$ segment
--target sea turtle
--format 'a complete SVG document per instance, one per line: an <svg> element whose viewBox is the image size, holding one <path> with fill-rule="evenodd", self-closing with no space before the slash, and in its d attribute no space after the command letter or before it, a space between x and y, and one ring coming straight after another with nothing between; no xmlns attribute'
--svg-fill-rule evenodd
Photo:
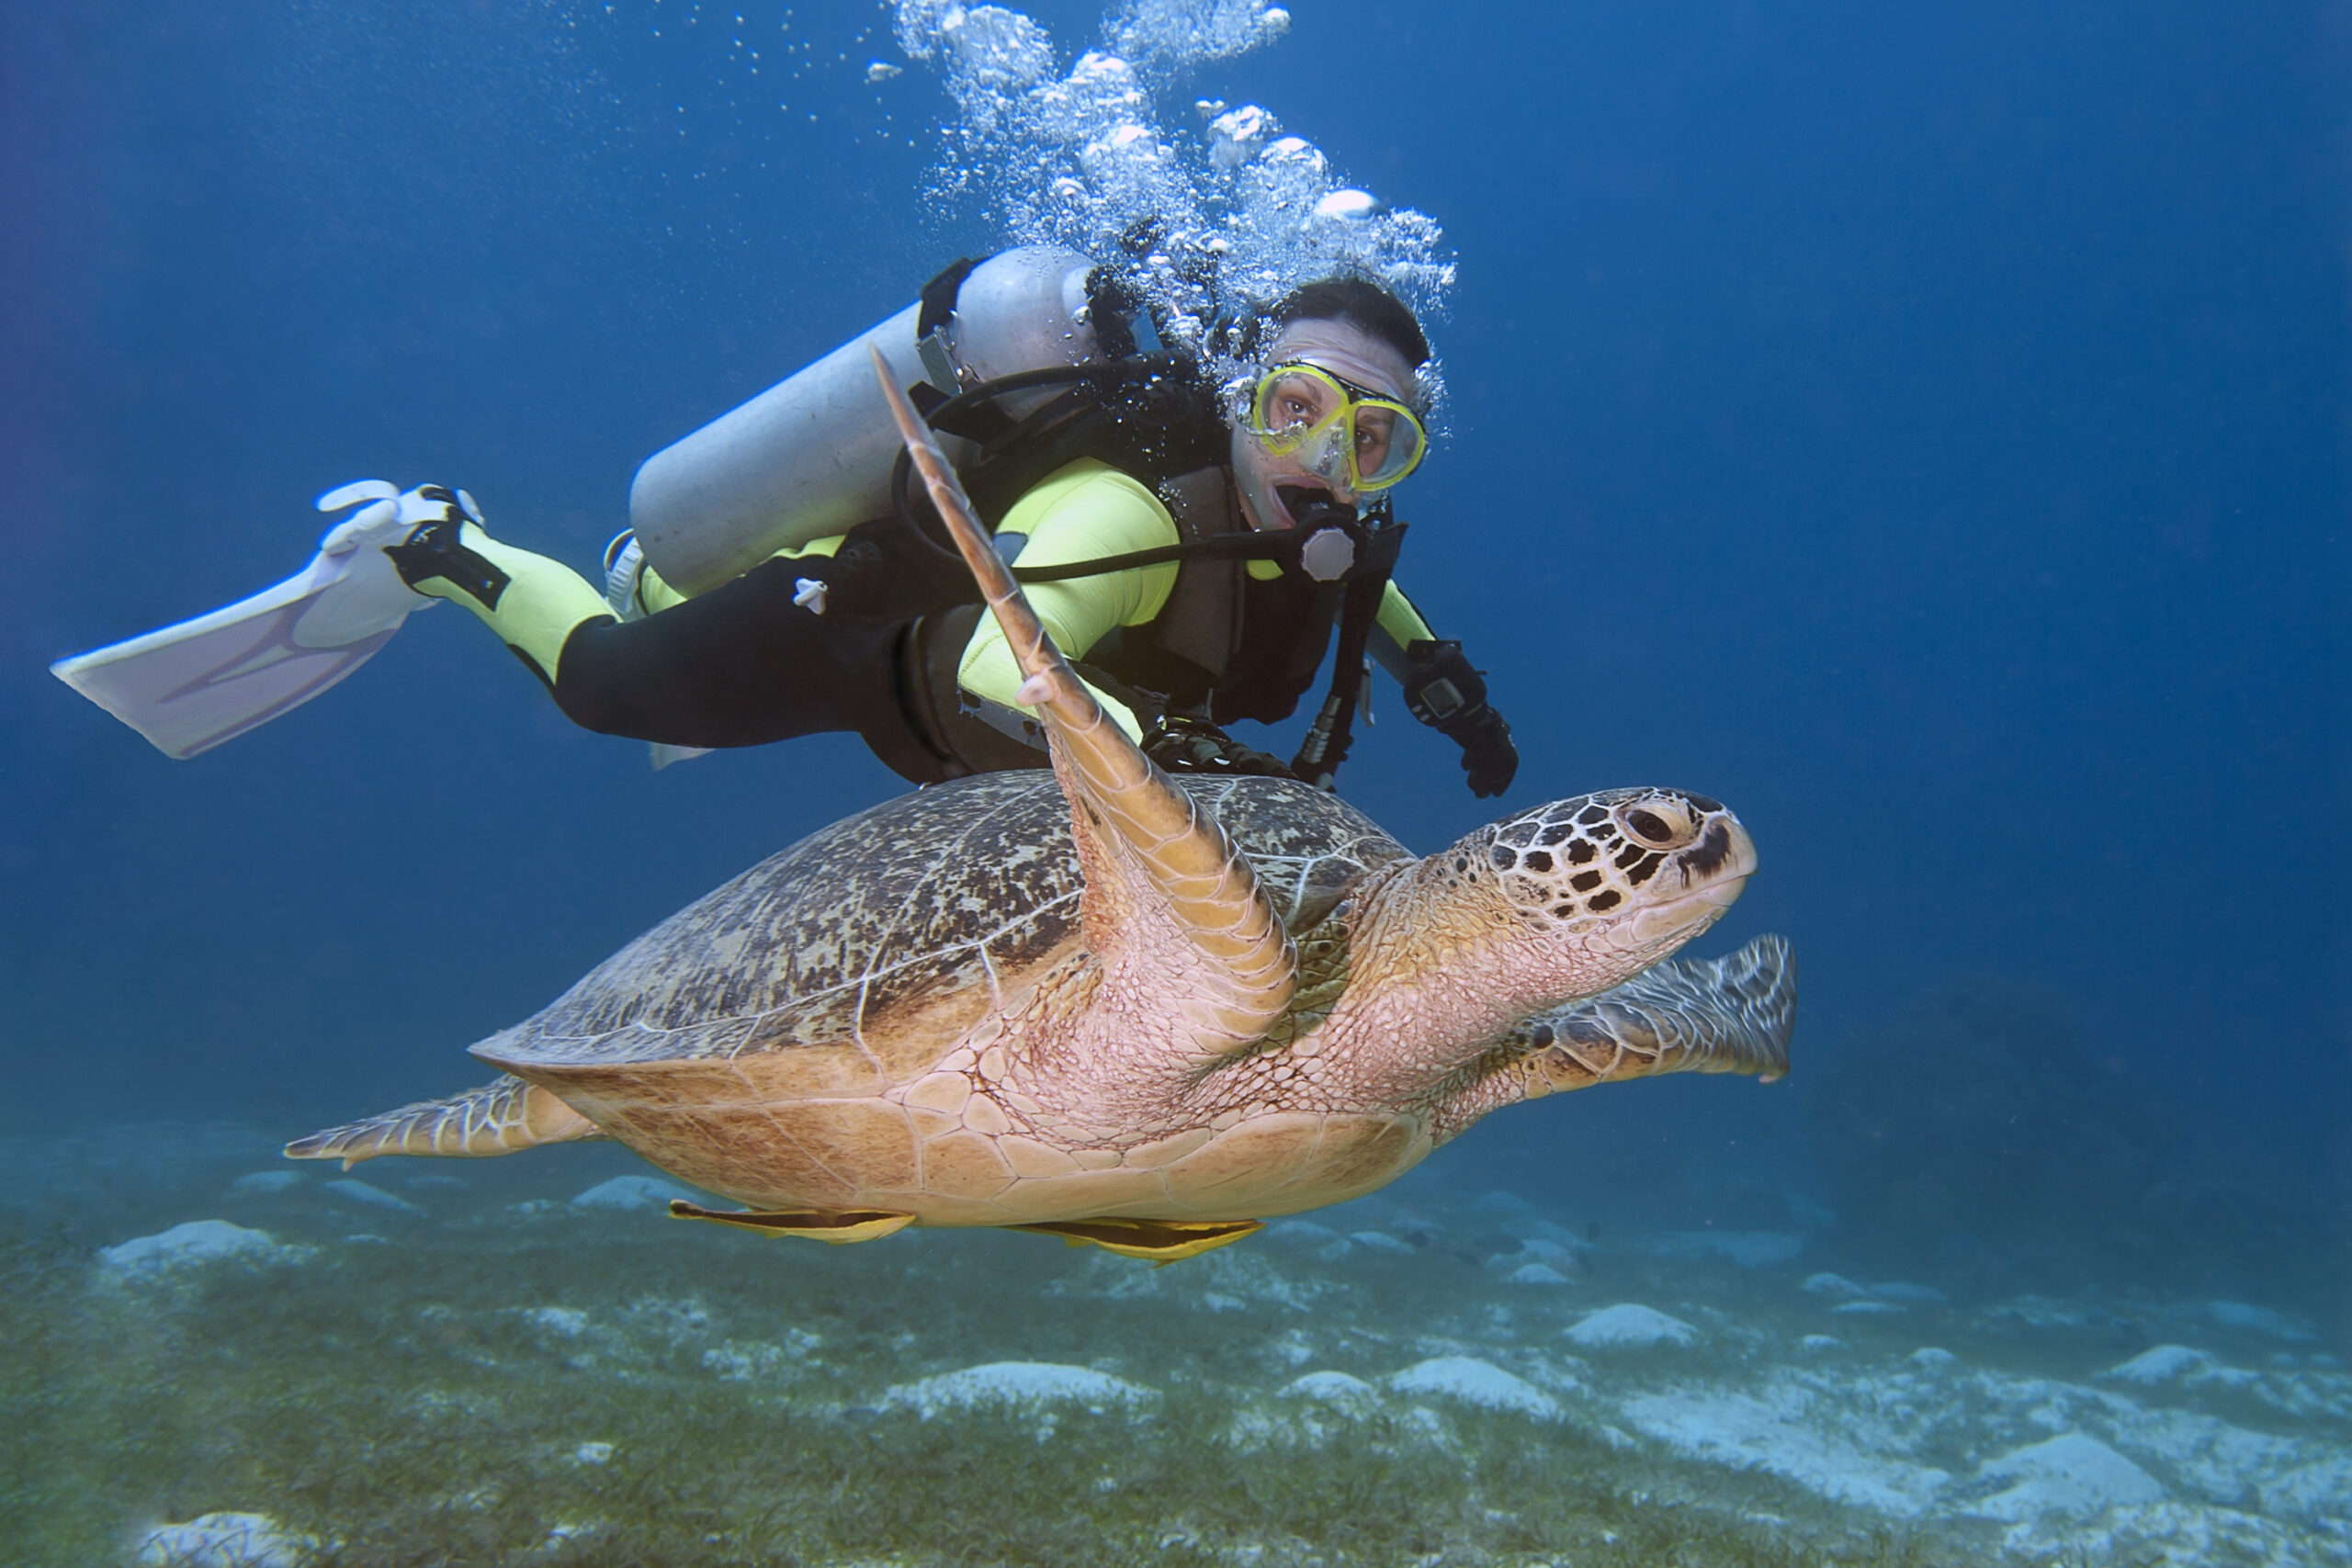
<svg viewBox="0 0 2352 1568"><path fill-rule="evenodd" d="M1263 1221L1375 1190L1495 1108L1562 1089L1676 1070L1780 1074L1794 1003L1787 946L1769 936L1720 962L1660 964L1731 905L1756 864L1748 835L1717 801L1673 788L1606 790L1522 811L1421 859L1335 796L1288 779L1168 777L1111 722L1052 647L911 411L900 404L908 446L1022 661L1051 741L1054 770L984 775L916 791L821 830L750 870L623 948L537 1016L471 1048L509 1075L481 1089L318 1133L288 1147L299 1158L496 1155L538 1145L609 1135L664 1169L750 1207L673 1212L835 1241L866 1240L909 1224L1032 1228L1164 1260L1238 1239Z"/></svg>

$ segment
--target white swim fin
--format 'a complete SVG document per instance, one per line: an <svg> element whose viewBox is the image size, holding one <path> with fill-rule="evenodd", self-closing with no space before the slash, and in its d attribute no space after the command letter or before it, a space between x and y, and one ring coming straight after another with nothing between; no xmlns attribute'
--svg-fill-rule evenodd
<svg viewBox="0 0 2352 1568"><path fill-rule="evenodd" d="M408 588L381 547L403 538L414 519L403 520L400 489L385 480L362 480L328 491L315 504L323 513L368 503L328 533L303 571L263 592L209 615L51 664L51 671L174 758L191 758L299 706L347 677L386 643L410 613L441 602Z"/></svg>

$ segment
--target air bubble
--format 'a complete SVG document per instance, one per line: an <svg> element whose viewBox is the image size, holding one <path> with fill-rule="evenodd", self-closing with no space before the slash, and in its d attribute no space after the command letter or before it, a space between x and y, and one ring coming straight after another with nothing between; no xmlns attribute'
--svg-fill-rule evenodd
<svg viewBox="0 0 2352 1568"><path fill-rule="evenodd" d="M1364 191L1353 188L1344 188L1327 194L1315 204L1314 212L1317 218L1347 221L1359 221L1377 215L1384 209L1378 198Z"/></svg>
<svg viewBox="0 0 2352 1568"><path fill-rule="evenodd" d="M1247 369L1224 351L1227 334L1207 331L1213 320L1264 308L1300 284L1335 275L1364 276L1382 283L1424 317L1441 312L1454 283L1454 265L1436 221L1336 180L1327 154L1261 105L1184 97L1205 125L1197 132L1161 122L1154 94L1208 63L1264 46L1288 29L1288 12L1253 0L1121 0L1104 23L1105 46L1068 59L1041 25L1011 7L945 0L896 0L894 35L906 56L933 64L956 106L925 193L960 225L980 218L1001 229L1003 243L1057 243L1115 264L1143 234L1152 245L1128 282L1152 310L1164 339L1204 353L1207 371L1220 382ZM1438 403L1442 391L1432 366L1416 389L1424 404Z"/></svg>

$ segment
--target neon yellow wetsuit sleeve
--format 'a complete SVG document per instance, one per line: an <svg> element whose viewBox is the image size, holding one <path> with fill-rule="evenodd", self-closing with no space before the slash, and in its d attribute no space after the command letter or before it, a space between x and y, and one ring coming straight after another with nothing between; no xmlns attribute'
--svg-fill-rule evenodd
<svg viewBox="0 0 2352 1568"><path fill-rule="evenodd" d="M1057 471L1022 498L1009 513L998 532L1024 535L1028 541L1018 558L1022 567L1057 565L1166 546L1178 542L1177 529L1164 504L1138 481L1094 459L1082 459ZM1176 581L1178 567L1169 563L1025 587L1027 597L1059 649L1078 660L1114 627L1148 623L1162 610ZM965 650L957 671L961 688L983 699L1015 707L1014 695L1023 677L993 617L983 617ZM1141 724L1124 705L1097 690L1097 698L1132 739L1141 739Z"/></svg>
<svg viewBox="0 0 2352 1568"><path fill-rule="evenodd" d="M1404 650L1416 641L1433 640L1436 635L1393 579L1387 583L1375 625L1375 635L1369 639L1368 649L1374 661L1402 683L1407 678L1408 669Z"/></svg>

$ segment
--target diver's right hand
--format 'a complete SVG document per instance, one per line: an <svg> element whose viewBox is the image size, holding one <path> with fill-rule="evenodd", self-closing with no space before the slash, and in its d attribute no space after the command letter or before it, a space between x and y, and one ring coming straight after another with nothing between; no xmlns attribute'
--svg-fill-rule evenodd
<svg viewBox="0 0 2352 1568"><path fill-rule="evenodd" d="M1208 719L1170 712L1143 737L1142 749L1147 756L1169 773L1210 774L1296 778L1295 773L1278 758L1238 742Z"/></svg>

